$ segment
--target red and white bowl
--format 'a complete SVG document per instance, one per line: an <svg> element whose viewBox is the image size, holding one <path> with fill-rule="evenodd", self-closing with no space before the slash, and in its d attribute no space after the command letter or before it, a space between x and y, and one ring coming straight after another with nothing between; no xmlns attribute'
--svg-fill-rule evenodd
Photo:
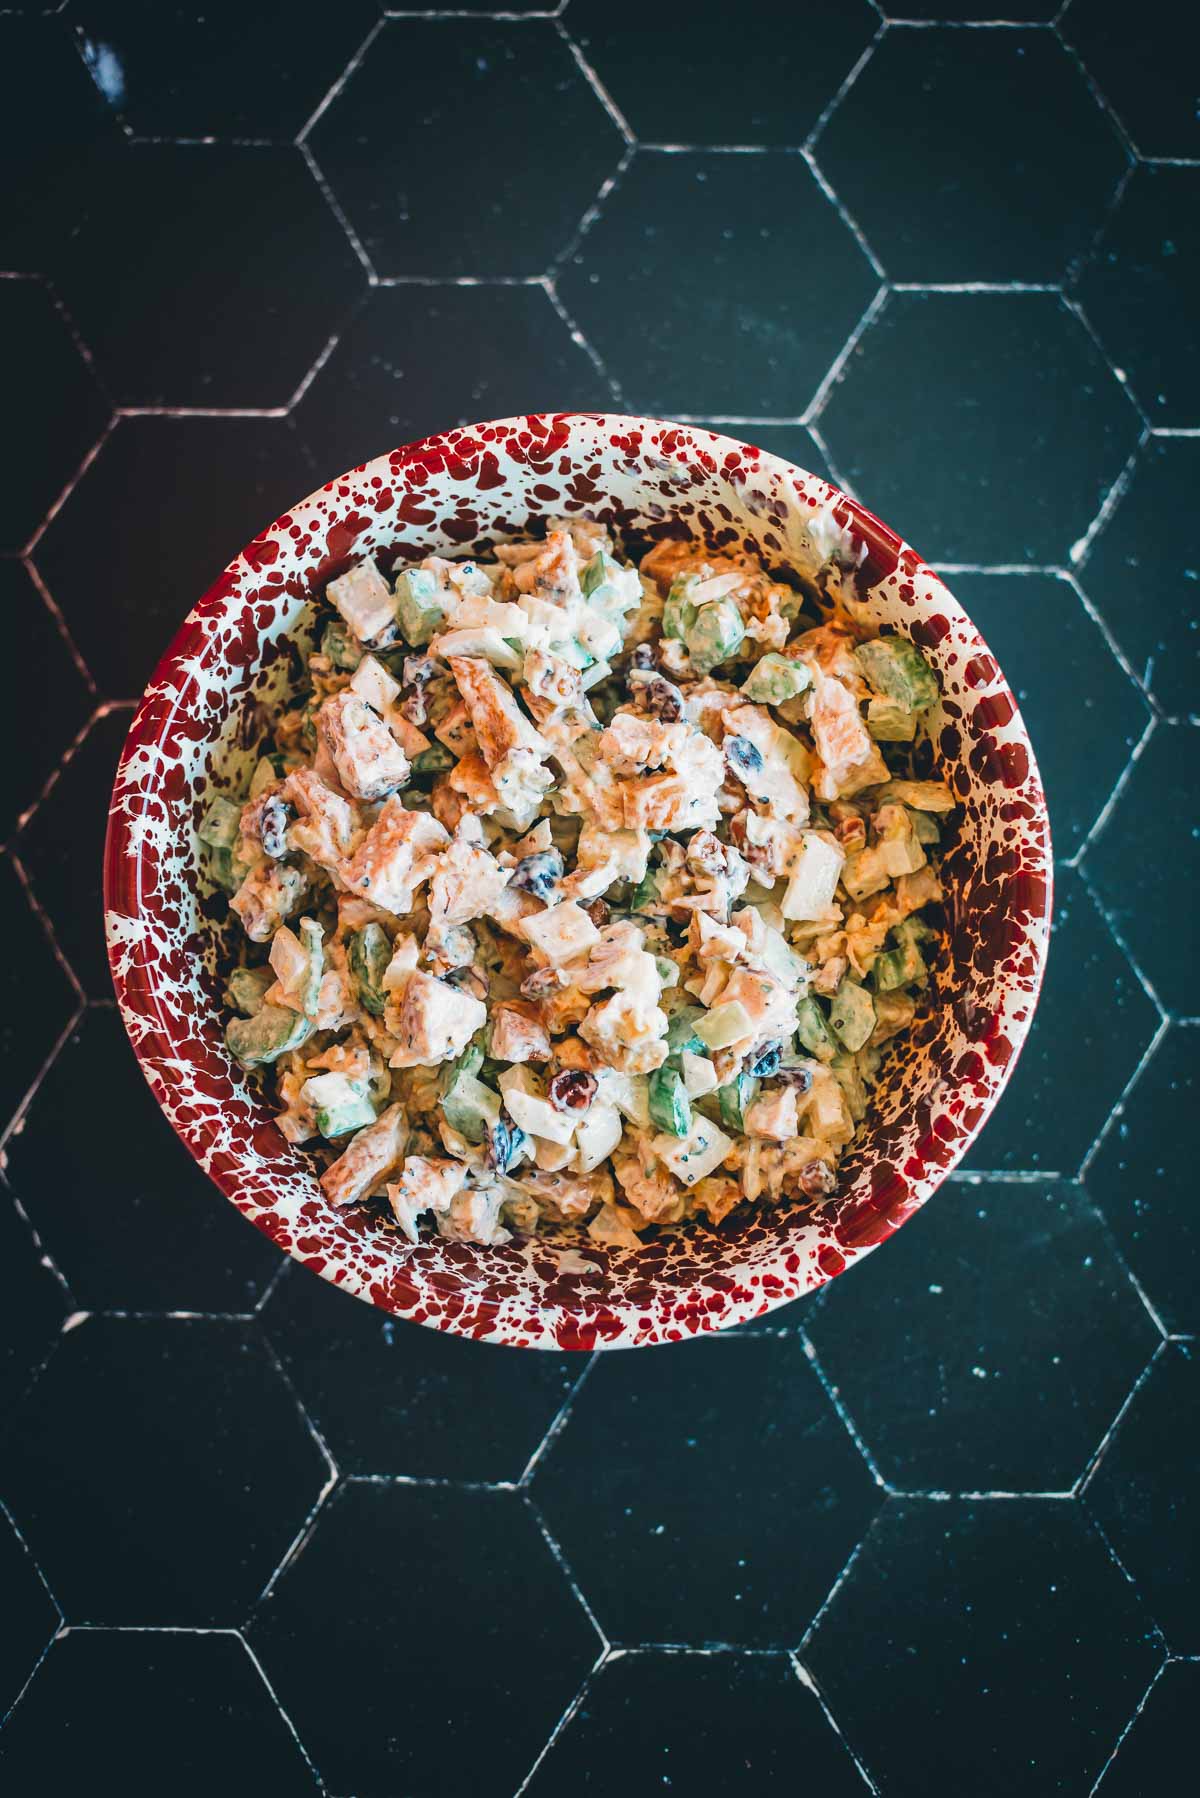
<svg viewBox="0 0 1200 1798"><path fill-rule="evenodd" d="M105 856L106 931L117 1000L142 1071L179 1137L229 1200L290 1255L359 1298L428 1326L512 1346L585 1349L670 1342L751 1319L830 1279L884 1240L930 1197L979 1131L1001 1094L1031 1020L1046 957L1051 889L1050 837L1044 796L1026 731L1000 670L963 610L919 556L863 508L819 479L768 454L708 431L643 418L557 413L476 425L400 448L326 485L250 542L184 622L137 710L115 779ZM742 547L781 569L812 564L806 521L830 506L859 549L873 619L912 635L939 673L944 697L932 716L931 766L959 795L958 830L942 864L948 931L932 1010L891 1053L867 1119L842 1164L839 1197L816 1216L795 1206L747 1209L714 1231L697 1223L628 1251L542 1240L493 1249L434 1239L413 1246L361 1208L333 1211L320 1193L313 1164L275 1129L271 1107L225 1051L219 968L230 943L224 903L203 877L194 829L214 791L244 791L265 715L293 686L312 636L312 594L353 559L372 552L386 565L437 551L459 553L524 532L546 516L586 513L653 534L696 534L718 549Z"/></svg>

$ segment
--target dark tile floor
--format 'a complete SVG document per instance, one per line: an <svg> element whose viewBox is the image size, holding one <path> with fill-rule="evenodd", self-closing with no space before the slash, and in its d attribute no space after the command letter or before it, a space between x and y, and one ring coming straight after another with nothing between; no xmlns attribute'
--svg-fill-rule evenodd
<svg viewBox="0 0 1200 1798"><path fill-rule="evenodd" d="M1188 1789L1200 1662L1197 1326L1200 1254L1191 1135L1200 1003L1195 947L1198 570L1192 527L1200 452L1200 33L1177 0L1020 0L997 22L998 0L749 0L731 12L701 0L461 0L437 9L121 0L32 1L0 10L6 200L0 219L0 338L11 453L0 511L0 579L16 679L4 726L0 893L8 939L0 1029L0 1772L6 1798L94 1787L142 1795L315 1791L337 1798L629 1791L1140 1798ZM319 479L416 434L510 410L617 405L710 422L850 485L946 570L1017 689L1044 770L1059 855L1059 904L1046 992L1023 1063L966 1165L893 1245L822 1294L722 1340L594 1362L471 1346L386 1320L279 1260L178 1152L135 1068L110 1002L96 915L106 787L133 701L176 623L248 535Z"/></svg>

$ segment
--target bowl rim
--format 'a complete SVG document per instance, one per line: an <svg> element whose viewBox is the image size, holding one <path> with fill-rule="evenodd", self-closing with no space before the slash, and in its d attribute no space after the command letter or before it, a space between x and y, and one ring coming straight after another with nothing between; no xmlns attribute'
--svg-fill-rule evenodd
<svg viewBox="0 0 1200 1798"><path fill-rule="evenodd" d="M211 638L204 628L204 615L223 601L235 576L256 571L248 552L282 533L293 517L358 477L384 471L393 482L405 467L428 457L461 454L460 437L495 430L543 431L579 420L615 432L671 432L712 454L741 450L754 443L695 425L632 414L568 411L520 415L449 428L385 452L325 482L264 527L220 572L182 622L159 659L131 719L114 778L103 853L103 902L106 920L143 916L143 857L116 797L132 758L163 743L184 705L177 689L169 706L161 705L161 692L172 689L171 674L187 656L199 670ZM1011 704L1010 724L1027 757L1040 844L1032 853L1031 873L1040 880L1043 902L1030 913L1030 942L1035 945L1036 964L1029 978L1025 1016L1006 1020L1011 1049L975 1124L963 1131L942 1160L914 1179L903 1215L885 1231L828 1261L823 1255L792 1280L791 1289L726 1292L715 1308L711 1296L686 1329L643 1328L634 1336L584 1326L529 1340L501 1324L499 1302L487 1296L472 1295L473 1310L491 1319L491 1327L461 1327L452 1315L425 1315L412 1319L428 1327L502 1344L585 1350L664 1343L749 1322L827 1282L881 1243L934 1195L975 1141L1006 1088L1025 1045L1044 982L1054 901L1054 862L1048 810L1035 753L1017 703L996 657L990 656L997 672L991 686ZM216 1156L217 1144L203 1115L183 1119L166 1101L147 1063L188 1055L187 1040L162 1004L162 971L142 962L136 983L122 964L119 937L108 927L105 944L119 1012L139 1068L178 1138L224 1196L292 1259L313 1265L292 1240L282 1241L258 1208L242 1202L245 1181L235 1158ZM769 452L757 451L759 467L800 477L824 496L876 560L938 580L952 609L975 630L963 605L910 545L855 498L818 475ZM333 1284L382 1309L392 1309L385 1300L345 1279L345 1270L326 1257L316 1271Z"/></svg>

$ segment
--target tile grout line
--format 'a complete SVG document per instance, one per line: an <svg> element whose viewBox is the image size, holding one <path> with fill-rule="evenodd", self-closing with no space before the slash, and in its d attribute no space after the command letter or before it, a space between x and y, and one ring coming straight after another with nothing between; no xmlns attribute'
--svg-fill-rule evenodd
<svg viewBox="0 0 1200 1798"><path fill-rule="evenodd" d="M829 1378L821 1364L817 1350L806 1328L801 1324L798 1334L803 1351L821 1387L876 1485L885 1494L891 1494L892 1488L885 1479L842 1397L839 1389Z"/></svg>
<svg viewBox="0 0 1200 1798"><path fill-rule="evenodd" d="M1140 1280L1130 1264L1124 1250L1107 1216L1089 1190L1081 1177L1078 1183L1082 1196L1096 1221L1096 1225L1126 1280L1137 1296L1151 1323L1163 1340L1170 1341L1171 1334ZM1101 1133L1103 1137L1114 1118L1124 1109L1124 1097L1118 1103ZM1165 1021L1153 1041L1157 1044L1167 1028ZM1131 1079L1126 1093L1133 1084Z"/></svg>
<svg viewBox="0 0 1200 1798"><path fill-rule="evenodd" d="M296 146L312 178L330 211L341 228L354 254L365 272L368 288L378 284L378 275L373 263L333 190L320 168L308 143L304 142Z"/></svg>
<svg viewBox="0 0 1200 1798"><path fill-rule="evenodd" d="M529 1487L539 1461L561 1434L572 1414L575 1403L583 1387L593 1372L598 1361L599 1351L595 1351L587 1360L580 1374L575 1379L562 1404L524 1468L516 1484L516 1489L523 1491Z"/></svg>
<svg viewBox="0 0 1200 1798"><path fill-rule="evenodd" d="M82 746L94 728L103 718L120 709L134 709L136 701L105 701L94 708L61 753L58 763L51 771L38 794L18 817L11 837L4 848L11 849L56 788L62 776L74 760Z"/></svg>
<svg viewBox="0 0 1200 1798"><path fill-rule="evenodd" d="M40 571L29 556L18 558L48 611L71 659L84 681L89 694L94 701L99 699L98 686L71 632L61 608L50 591Z"/></svg>
<svg viewBox="0 0 1200 1798"><path fill-rule="evenodd" d="M54 1644L65 1631L65 1618L61 1607L37 1559L34 1555L17 1522L2 1499L0 1499L0 1516L6 1520L34 1571L58 1619L57 1624L48 1637L27 1676L10 1705L0 1713L0 1731L5 1727L21 1702Z"/></svg>
<svg viewBox="0 0 1200 1798"><path fill-rule="evenodd" d="M301 1755L313 1776L319 1792L323 1794L327 1791L326 1784L319 1770L313 1761L287 1709L280 1699L259 1657L240 1629L233 1632L250 1660L284 1723L291 1734Z"/></svg>
<svg viewBox="0 0 1200 1798"><path fill-rule="evenodd" d="M1162 717L1161 707L1141 676L1135 670L1104 616L1091 599L1075 569L1056 570L1056 577L1071 587L1083 608L1101 633L1110 652L1150 711L1151 717Z"/></svg>
<svg viewBox="0 0 1200 1798"><path fill-rule="evenodd" d="M17 849L11 847L6 853L15 874L25 893L30 909L40 925L55 958L74 992L77 1004L76 1017L81 1016L86 1007L87 1002L84 988L62 949L52 920L39 899Z"/></svg>
<svg viewBox="0 0 1200 1798"><path fill-rule="evenodd" d="M596 371L607 386L614 403L623 411L627 408L621 388L589 340L578 326L559 295L556 282L552 274L542 278L540 284L555 312L566 328L572 340L588 357Z"/></svg>
<svg viewBox="0 0 1200 1798"><path fill-rule="evenodd" d="M1095 1781L1089 1789L1088 1798L1094 1798L1131 1730L1143 1712L1151 1693L1161 1678L1172 1657L1168 1654L1153 1676L1131 1715L1122 1729L1111 1751L1100 1770Z"/></svg>
<svg viewBox="0 0 1200 1798"><path fill-rule="evenodd" d="M387 21L386 16L381 13L370 27L356 49L344 65L341 72L324 94L313 111L308 116L292 140L294 146L304 152L309 134L335 99L341 95L350 79L361 65L368 50L385 29Z"/></svg>
<svg viewBox="0 0 1200 1798"><path fill-rule="evenodd" d="M886 307L892 290L885 281L880 284L839 352L819 384L802 417L803 424L811 430L816 426L824 412L833 391L843 377L850 359L868 330L873 326Z"/></svg>
<svg viewBox="0 0 1200 1798"><path fill-rule="evenodd" d="M1096 514L1081 537L1069 549L1069 563L1073 568L1085 564L1095 540L1104 529L1129 487L1150 435L1148 425L1140 435L1138 442L1109 488Z"/></svg>
<svg viewBox="0 0 1200 1798"><path fill-rule="evenodd" d="M564 24L560 15L555 15L553 22L553 28L560 41L567 47L586 83L602 106L623 139L627 149L636 145L635 135L614 99Z"/></svg>
<svg viewBox="0 0 1200 1798"><path fill-rule="evenodd" d="M1068 8L1064 6L1051 22L1050 28L1055 38L1069 59L1077 68L1093 98L1110 123L1127 154L1134 163L1140 160L1138 149L1120 117L1097 82L1080 54L1064 35L1061 28L1061 22Z"/></svg>
<svg viewBox="0 0 1200 1798"><path fill-rule="evenodd" d="M593 1665L585 1675L577 1692L551 1730L549 1736L514 1793L514 1798L522 1798L541 1766L553 1749L559 1737L569 1725L587 1696L594 1678L612 1657L609 1648L605 1644Z"/></svg>
<svg viewBox="0 0 1200 1798"><path fill-rule="evenodd" d="M58 515L66 501L95 461L117 427L119 421L114 411L105 427L95 442L86 453L74 472L53 502L21 553L22 558L29 562L50 525Z"/></svg>
<svg viewBox="0 0 1200 1798"><path fill-rule="evenodd" d="M591 1607L579 1584L563 1550L547 1524L540 1508L528 1489L519 1493L520 1500L528 1509L564 1579L599 1640L603 1653L607 1654L612 1645Z"/></svg>
<svg viewBox="0 0 1200 1798"><path fill-rule="evenodd" d="M1157 1345L1132 1385L1088 1461L1073 1490L1074 1500L1084 1500L1088 1489L1105 1457L1114 1437L1153 1370L1168 1351L1165 1339Z"/></svg>
<svg viewBox="0 0 1200 1798"><path fill-rule="evenodd" d="M1133 770L1158 730L1161 722L1156 708L1152 708L1150 716L1138 741L1130 752L1109 795L1070 864L1082 874L1087 853L1102 837L1116 807L1132 777ZM1162 1012L1163 1008L1155 997L1155 1005Z"/></svg>
<svg viewBox="0 0 1200 1798"><path fill-rule="evenodd" d="M854 1763L867 1789L875 1798L879 1798L879 1787L843 1731L829 1704L819 1683L812 1672L799 1658L797 1651L793 1650L787 1654L793 1675L803 1687L813 1695L829 1725Z"/></svg>
<svg viewBox="0 0 1200 1798"><path fill-rule="evenodd" d="M554 283L569 259L573 258L601 214L605 203L617 187L634 160L636 145L626 145L612 172L604 179L592 201L585 209L574 231L561 251L553 259L546 275Z"/></svg>
<svg viewBox="0 0 1200 1798"><path fill-rule="evenodd" d="M1090 877L1086 858L1078 864L1077 871L1096 908L1106 924L1113 939L1121 950L1132 972L1162 1020L1171 1020L1171 1014L1158 995L1101 897Z"/></svg>
<svg viewBox="0 0 1200 1798"><path fill-rule="evenodd" d="M74 1307L75 1299L69 1282L48 1249L6 1173L0 1176L0 1192L5 1194L29 1236L42 1266L52 1275L59 1287L65 1305ZM61 1332L61 1325L37 1370L39 1374L52 1352Z"/></svg>
<svg viewBox="0 0 1200 1798"><path fill-rule="evenodd" d="M820 113L804 139L803 148L811 156L820 137L833 115L848 95L888 31L888 21L881 13L879 24L852 67L834 92L833 96Z"/></svg>
<svg viewBox="0 0 1200 1798"><path fill-rule="evenodd" d="M809 171L823 195L832 206L842 223L854 239L872 271L880 282L887 282L886 273L862 229L821 169L812 150L806 146L803 155Z"/></svg>
<svg viewBox="0 0 1200 1798"><path fill-rule="evenodd" d="M1165 1015L1160 1015L1158 1024L1150 1040L1100 1128L1096 1137L1084 1155L1077 1178L1084 1187L1092 1166L1117 1119L1123 1115L1127 1104L1148 1067L1158 1052L1171 1027L1170 1022ZM1156 1313L1151 1312L1162 1329Z"/></svg>

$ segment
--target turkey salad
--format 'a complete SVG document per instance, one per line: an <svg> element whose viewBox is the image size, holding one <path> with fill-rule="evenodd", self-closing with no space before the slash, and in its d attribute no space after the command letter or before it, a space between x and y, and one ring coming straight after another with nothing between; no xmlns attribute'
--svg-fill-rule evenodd
<svg viewBox="0 0 1200 1798"><path fill-rule="evenodd" d="M780 582L750 557L665 538L633 565L599 522L552 520L543 539L498 544L487 560L429 557L390 578L368 557L329 583L304 695L280 717L244 800L213 799L198 831L247 941L243 963L227 975L228 1048L245 1069L268 1069L284 1137L315 1148L331 1205L377 1200L414 1244L423 1229L482 1244L572 1223L598 1243L635 1248L643 1231L700 1215L715 1226L739 1205L828 1200L880 1066L883 1046L912 1021L928 978L940 821L955 803L944 782L908 778L911 748L939 691L936 676L910 640L866 627L850 560L837 552L804 588Z"/></svg>

